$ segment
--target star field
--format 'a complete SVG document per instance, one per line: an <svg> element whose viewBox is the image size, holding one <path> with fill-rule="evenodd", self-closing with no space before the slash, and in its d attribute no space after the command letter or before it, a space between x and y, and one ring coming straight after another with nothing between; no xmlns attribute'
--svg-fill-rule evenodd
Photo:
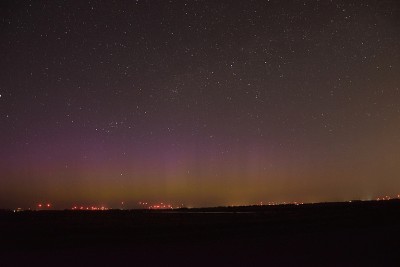
<svg viewBox="0 0 400 267"><path fill-rule="evenodd" d="M113 205L122 201L133 207L140 201L166 201L194 206L217 205L239 205L271 201L332 201L352 199L370 199L383 194L398 194L400 190L400 53L400 5L395 1L137 1L2 1L0 26L0 148L0 207L28 206L40 201L49 200L59 207L69 207L77 202Z"/></svg>

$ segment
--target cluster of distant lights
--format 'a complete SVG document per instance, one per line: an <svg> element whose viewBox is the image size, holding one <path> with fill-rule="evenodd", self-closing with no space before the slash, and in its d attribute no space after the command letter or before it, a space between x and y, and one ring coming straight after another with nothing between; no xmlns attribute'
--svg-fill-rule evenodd
<svg viewBox="0 0 400 267"><path fill-rule="evenodd" d="M96 211L103 210L107 210L110 209L103 206L99 207L95 206L86 207L82 206L75 206L70 209L72 210L89 210Z"/></svg>
<svg viewBox="0 0 400 267"><path fill-rule="evenodd" d="M109 209L103 206L100 207L96 206L75 206L70 209L72 210L107 210ZM39 210L48 209L49 209L53 206L49 203L45 204L38 203L40 204L37 204L37 209Z"/></svg>
<svg viewBox="0 0 400 267"><path fill-rule="evenodd" d="M173 209L173 207L169 204L165 204L161 203L158 205L159 204L149 206L148 208L151 209Z"/></svg>
<svg viewBox="0 0 400 267"><path fill-rule="evenodd" d="M170 209L174 209L173 205L166 203L162 203L164 202L154 204L150 204L147 202L139 202L139 206L143 208L143 209L160 210ZM180 207L174 207L177 208L182 208Z"/></svg>
<svg viewBox="0 0 400 267"><path fill-rule="evenodd" d="M302 202L271 202L263 203L265 202L260 202L259 206L266 206L283 205L301 205L305 203Z"/></svg>
<svg viewBox="0 0 400 267"><path fill-rule="evenodd" d="M50 203L44 204L40 203L38 204L37 204L35 209L33 210L43 210L47 209L48 210L52 208L52 204ZM26 210L31 210L31 208L27 209L19 208L15 209L14 208L13 212L20 212Z"/></svg>
<svg viewBox="0 0 400 267"><path fill-rule="evenodd" d="M381 201L395 199L400 199L400 194L398 195L396 196L398 197L392 197L388 196L380 197L376 198L377 201Z"/></svg>

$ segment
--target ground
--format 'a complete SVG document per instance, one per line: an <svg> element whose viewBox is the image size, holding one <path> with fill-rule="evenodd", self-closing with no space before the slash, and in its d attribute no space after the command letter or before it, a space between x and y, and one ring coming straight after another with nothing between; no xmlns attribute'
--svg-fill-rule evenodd
<svg viewBox="0 0 400 267"><path fill-rule="evenodd" d="M275 206L228 207L198 209L186 209L163 211L133 210L85 211L32 211L20 212L4 211L0 212L1 258L1 266L21 266L27 264L31 266L111 266L261 266L396 266L400 260L400 201L377 201Z"/></svg>

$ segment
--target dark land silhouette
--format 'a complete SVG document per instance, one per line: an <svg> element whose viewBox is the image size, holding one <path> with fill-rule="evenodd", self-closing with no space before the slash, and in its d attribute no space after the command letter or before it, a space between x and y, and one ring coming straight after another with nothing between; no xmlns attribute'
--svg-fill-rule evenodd
<svg viewBox="0 0 400 267"><path fill-rule="evenodd" d="M91 266L267 266L399 266L400 258L400 200L380 201L310 204L298 205L231 207L167 210L51 211L31 211L15 212L4 210L0 212L1 266Z"/></svg>

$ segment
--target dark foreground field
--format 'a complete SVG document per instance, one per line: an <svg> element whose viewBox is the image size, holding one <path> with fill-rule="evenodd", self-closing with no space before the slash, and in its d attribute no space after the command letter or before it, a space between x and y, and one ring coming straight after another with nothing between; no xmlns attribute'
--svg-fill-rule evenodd
<svg viewBox="0 0 400 267"><path fill-rule="evenodd" d="M296 206L273 206L205 209L170 211L106 211L82 212L76 211L0 212L0 266L197 266L400 266L400 201L382 201L380 202L362 202L319 204Z"/></svg>

